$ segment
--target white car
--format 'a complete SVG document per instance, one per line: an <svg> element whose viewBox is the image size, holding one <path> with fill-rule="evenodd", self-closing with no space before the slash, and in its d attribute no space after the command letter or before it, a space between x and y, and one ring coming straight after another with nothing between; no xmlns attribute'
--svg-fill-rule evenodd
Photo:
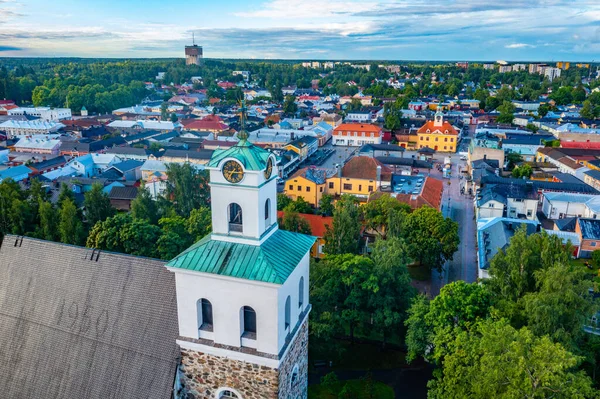
<svg viewBox="0 0 600 399"><path fill-rule="evenodd" d="M462 161L466 161L467 160L467 156L464 156L464 155L460 157L461 162Z"/></svg>

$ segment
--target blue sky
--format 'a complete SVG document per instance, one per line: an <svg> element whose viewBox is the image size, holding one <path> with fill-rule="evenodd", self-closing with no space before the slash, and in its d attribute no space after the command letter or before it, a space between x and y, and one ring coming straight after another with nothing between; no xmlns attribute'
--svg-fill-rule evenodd
<svg viewBox="0 0 600 399"><path fill-rule="evenodd" d="M191 42L191 35L195 31L196 42L204 46L205 57L224 58L362 59L395 60L541 60L600 61L600 0L417 0L224 0L218 1L196 0L139 0L0 0L0 56L154 57L183 57L183 46Z"/></svg>

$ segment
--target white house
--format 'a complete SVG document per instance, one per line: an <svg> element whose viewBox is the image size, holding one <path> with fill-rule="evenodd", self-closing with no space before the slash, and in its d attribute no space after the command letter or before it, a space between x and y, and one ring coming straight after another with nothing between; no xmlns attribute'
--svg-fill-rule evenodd
<svg viewBox="0 0 600 399"><path fill-rule="evenodd" d="M41 135L55 132L65 127L62 123L50 121L33 120L29 121L8 120L0 124L0 131L5 131L9 138L20 136Z"/></svg>
<svg viewBox="0 0 600 399"><path fill-rule="evenodd" d="M37 117L44 121L58 121L72 118L71 109L67 108L36 107L19 107L7 111L7 115L28 115L32 116Z"/></svg>
<svg viewBox="0 0 600 399"><path fill-rule="evenodd" d="M208 388L211 398L242 398L241 392L245 392L244 397L306 398L308 363L307 355L309 300L308 296L309 256L315 238L277 229L276 190L277 169L274 156L267 151L251 144L243 138L237 145L225 150L216 150L207 166L210 173L212 220L212 233L169 262L166 267L175 274L180 338L176 341L182 350L182 383L203 398ZM262 379L275 378L257 388L248 378L234 379L224 382L212 365L226 360L229 366L240 367L254 366L264 371ZM194 376L201 376L200 383Z"/></svg>
<svg viewBox="0 0 600 399"><path fill-rule="evenodd" d="M592 218L595 219L600 215L600 195L575 193L553 192L544 192L542 195L542 211L548 219L560 219L574 217Z"/></svg>

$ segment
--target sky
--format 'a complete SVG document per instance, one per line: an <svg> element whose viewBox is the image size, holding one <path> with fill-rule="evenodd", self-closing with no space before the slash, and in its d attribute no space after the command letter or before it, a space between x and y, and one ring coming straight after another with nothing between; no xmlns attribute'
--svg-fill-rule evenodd
<svg viewBox="0 0 600 399"><path fill-rule="evenodd" d="M226 58L334 60L446 60L600 61L600 0L269 0L142 0L0 0L0 57L72 56L79 57L184 57L184 45L191 44L193 33L198 44L203 46L205 58Z"/></svg>

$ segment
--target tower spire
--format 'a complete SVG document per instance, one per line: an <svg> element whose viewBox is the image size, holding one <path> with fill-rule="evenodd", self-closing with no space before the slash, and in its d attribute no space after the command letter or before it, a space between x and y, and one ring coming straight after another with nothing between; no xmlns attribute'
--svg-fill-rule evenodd
<svg viewBox="0 0 600 399"><path fill-rule="evenodd" d="M246 126L245 126L247 114L246 115L247 110L245 100L245 98L240 101L240 130L238 133L238 138L240 139L240 143L246 141L248 137L248 135L246 131Z"/></svg>

